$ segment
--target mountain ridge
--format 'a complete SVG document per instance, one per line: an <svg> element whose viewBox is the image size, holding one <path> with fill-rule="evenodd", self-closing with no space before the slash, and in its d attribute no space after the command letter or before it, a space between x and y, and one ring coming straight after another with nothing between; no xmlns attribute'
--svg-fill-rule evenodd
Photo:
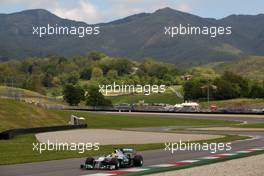
<svg viewBox="0 0 264 176"><path fill-rule="evenodd" d="M66 57L77 55L82 55L95 50L114 56L126 57L137 60L141 60L147 57L151 57L165 62L180 63L206 63L215 61L230 60L237 59L246 55L264 55L264 18L264 14L252 15L230 15L221 19L209 18L205 18L169 8L163 8L151 13L140 13L106 23L90 24L92 26L99 25L101 28L101 33L98 37L93 36L81 39L67 36L63 36L51 38L44 38L40 39L31 35L32 25L44 25L48 23L61 25L86 26L90 25L84 22L61 18L44 9L34 9L8 14L0 14L0 36L5 42L0 44L0 58L15 58L15 59L35 56L39 57L54 54ZM226 36L213 39L202 36L186 36L176 39L171 39L164 35L164 26L178 25L179 24L187 24L199 26L207 26L232 25L233 32L230 38Z"/></svg>

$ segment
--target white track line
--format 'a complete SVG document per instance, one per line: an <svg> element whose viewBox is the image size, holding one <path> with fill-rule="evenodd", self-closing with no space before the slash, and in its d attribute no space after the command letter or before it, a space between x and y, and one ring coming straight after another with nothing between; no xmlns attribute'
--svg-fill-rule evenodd
<svg viewBox="0 0 264 176"><path fill-rule="evenodd" d="M149 168L131 168L127 169L123 169L119 171L132 172L137 172L149 170Z"/></svg>
<svg viewBox="0 0 264 176"><path fill-rule="evenodd" d="M147 167L168 167L177 166L174 164L159 164L157 165L152 165Z"/></svg>
<svg viewBox="0 0 264 176"><path fill-rule="evenodd" d="M243 151L239 151L236 153L250 153L254 151L241 150Z"/></svg>
<svg viewBox="0 0 264 176"><path fill-rule="evenodd" d="M207 156L209 157L204 157L198 158L202 160L204 159L208 160L213 159L217 159L221 157L211 156Z"/></svg>
<svg viewBox="0 0 264 176"><path fill-rule="evenodd" d="M218 154L216 155L225 156L233 156L238 154L236 153L224 153L222 154Z"/></svg>
<svg viewBox="0 0 264 176"><path fill-rule="evenodd" d="M187 163L192 163L200 161L201 160L183 160L185 161L180 161L178 162Z"/></svg>
<svg viewBox="0 0 264 176"><path fill-rule="evenodd" d="M264 150L264 149L258 148L252 148L254 149L249 149L252 150L259 151Z"/></svg>

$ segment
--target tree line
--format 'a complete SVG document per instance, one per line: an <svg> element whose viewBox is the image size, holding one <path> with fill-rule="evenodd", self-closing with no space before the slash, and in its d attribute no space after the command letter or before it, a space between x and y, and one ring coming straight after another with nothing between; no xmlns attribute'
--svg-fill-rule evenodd
<svg viewBox="0 0 264 176"><path fill-rule="evenodd" d="M111 105L96 88L100 84L111 84L114 82L117 84L122 84L135 85L139 84L144 85L148 84L153 85L183 85L184 95L184 100L199 100L206 99L209 93L210 99L221 100L244 97L249 98L264 98L264 85L263 81L257 80L250 80L244 77L231 72L226 72L219 76L213 69L202 67L197 67L189 69L182 69L173 64L158 62L152 59L147 58L142 61L132 61L125 58L111 57L99 52L92 52L85 56L75 56L68 58L54 56L50 56L42 58L30 58L22 60L13 60L0 62L0 83L6 85L13 86L35 91L44 94L51 90L52 95L63 95L65 100L71 105L77 105L82 101L91 106L104 105ZM181 79L184 74L190 74L193 78L189 80ZM97 101L96 97L99 97ZM92 102L96 102L94 105Z"/></svg>
<svg viewBox="0 0 264 176"><path fill-rule="evenodd" d="M69 105L74 106L78 106L81 101L84 101L86 105L95 107L98 106L112 106L112 102L108 99L105 98L101 92L99 92L99 88L96 86L91 86L86 89L86 90L81 87L82 86L76 85L68 84L64 86L63 91L63 97L64 99Z"/></svg>
<svg viewBox="0 0 264 176"><path fill-rule="evenodd" d="M206 99L209 93L209 98L216 100L223 100L237 98L264 98L264 81L249 80L244 77L231 72L224 72L221 76L213 79L211 78L198 77L185 82L183 85L184 93L184 99L189 100Z"/></svg>
<svg viewBox="0 0 264 176"><path fill-rule="evenodd" d="M151 59L146 59L141 62L132 61L125 58L119 58L106 56L105 54L97 52L92 52L86 56L75 56L67 59L62 57L52 56L41 58L30 58L22 60L12 60L0 63L0 83L35 91L45 94L45 90L50 89L61 88L68 84L72 84L73 85L81 83L82 81L91 84L110 84L114 82L127 84L155 84L159 85L163 84L168 85L172 85L179 84L180 80L180 72L175 64L160 63Z"/></svg>

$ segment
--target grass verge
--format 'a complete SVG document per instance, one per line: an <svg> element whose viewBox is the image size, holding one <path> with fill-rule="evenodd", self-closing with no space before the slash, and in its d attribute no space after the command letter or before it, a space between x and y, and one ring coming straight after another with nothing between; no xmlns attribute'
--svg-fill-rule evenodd
<svg viewBox="0 0 264 176"><path fill-rule="evenodd" d="M250 124L245 124L236 126L234 127L245 128L264 128L264 123L248 123Z"/></svg>
<svg viewBox="0 0 264 176"><path fill-rule="evenodd" d="M128 128L147 127L170 126L198 126L217 125L222 126L239 124L240 122L224 120L217 120L199 119L177 118L170 117L166 116L140 115L119 114L101 113L90 112L70 111L51 111L54 113L64 118L68 118L72 114L85 118L89 128L102 128L113 129Z"/></svg>
<svg viewBox="0 0 264 176"><path fill-rule="evenodd" d="M264 104L264 99L258 99L236 98L238 99L222 100L214 101L210 101L211 106L212 105L216 105L218 108L233 107L248 107L257 108L255 107L263 108ZM208 103L206 102L201 102L200 105L202 108L206 108L208 107Z"/></svg>

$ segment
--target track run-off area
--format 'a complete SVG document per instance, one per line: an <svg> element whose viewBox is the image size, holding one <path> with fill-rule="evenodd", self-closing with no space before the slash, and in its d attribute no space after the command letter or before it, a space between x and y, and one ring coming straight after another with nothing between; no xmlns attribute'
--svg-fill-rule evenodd
<svg viewBox="0 0 264 176"><path fill-rule="evenodd" d="M84 175L105 176L122 174L131 175L135 174L137 175L141 175L167 171L208 164L212 162L218 162L263 153L264 141L264 130L231 130L221 129L221 127L215 127L207 126L203 127L199 126L199 128L194 126L193 127L163 126L162 127L132 128L127 128L122 130L131 132L135 131L140 132L163 133L167 132L185 135L187 134L206 135L234 135L249 136L252 138L245 140L240 140L231 142L232 149L227 152L223 151L212 154L208 151L175 151L173 154L163 149L142 151L143 152L138 152L143 155L144 161L144 166L141 168L126 168L115 171L97 170L82 170L78 167L84 162L85 158L77 158L58 160L38 162L21 164L5 165L0 166L0 173L4 176L14 176L18 175L23 176L31 176L35 175L42 176L54 175L59 176L70 176L74 175L79 176ZM259 123L264 122L264 117L255 115L224 115L216 114L218 115L192 114L172 114L170 113L166 114L162 113L162 117L178 118L195 119L204 119L223 120L238 121L242 124ZM132 118L136 115L148 115L151 121L151 116L161 116L161 114L151 113L146 114L138 113L122 113ZM106 114L110 113L113 114L113 112L97 112Z"/></svg>

